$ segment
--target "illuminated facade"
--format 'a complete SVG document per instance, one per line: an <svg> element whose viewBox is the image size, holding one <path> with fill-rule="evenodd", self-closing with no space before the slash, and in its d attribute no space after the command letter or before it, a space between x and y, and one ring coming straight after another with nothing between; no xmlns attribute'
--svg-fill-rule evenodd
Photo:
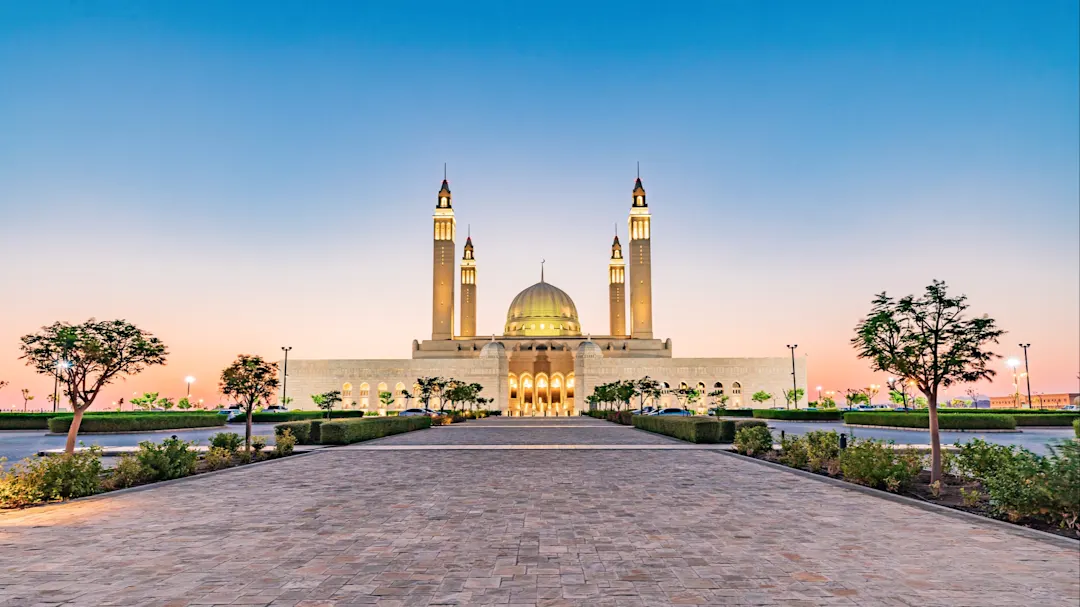
<svg viewBox="0 0 1080 607"><path fill-rule="evenodd" d="M584 335L576 306L568 294L543 279L520 292L510 303L502 336L476 337L477 261L471 235L466 241L460 267L460 322L455 333L455 218L451 192L445 178L438 192L433 222L432 338L413 342L411 360L289 360L288 386L298 405L311 408L309 394L341 389L345 407L372 410L399 410L415 405L416 378L438 376L483 384L483 396L496 399L491 406L511 415L574 415L584 407L585 398L595 386L612 381L649 376L662 384L665 394L655 406L676 406L675 391L681 387L697 388L703 396L693 408L703 410L724 394L728 407L751 407L750 395L761 389L778 395L792 386L792 366L789 358L672 358L672 341L653 338L651 239L651 218L640 176L632 189L629 216L628 263L616 235L608 265L609 296L609 335ZM806 390L806 359L797 359L794 371L796 384Z"/></svg>

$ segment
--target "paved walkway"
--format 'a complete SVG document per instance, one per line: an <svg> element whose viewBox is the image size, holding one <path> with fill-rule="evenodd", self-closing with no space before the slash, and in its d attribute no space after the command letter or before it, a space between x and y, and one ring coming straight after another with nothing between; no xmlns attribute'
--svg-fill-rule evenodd
<svg viewBox="0 0 1080 607"><path fill-rule="evenodd" d="M403 451L330 449L299 457L104 498L0 514L0 605L282 605L311 607L330 605L775 605L1077 605L1080 598L1080 560L1076 551L840 488L719 453L697 450L441 450ZM548 432L542 444L671 444L668 439L590 419L477 421L382 439L371 445L472 444L484 436L494 444L528 444L534 432Z"/></svg>

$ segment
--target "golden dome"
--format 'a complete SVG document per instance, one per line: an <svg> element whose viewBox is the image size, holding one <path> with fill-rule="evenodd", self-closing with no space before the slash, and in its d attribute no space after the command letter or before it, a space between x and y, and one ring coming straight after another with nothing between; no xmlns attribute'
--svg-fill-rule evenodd
<svg viewBox="0 0 1080 607"><path fill-rule="evenodd" d="M581 336L580 325L575 304L566 292L542 280L517 294L509 308L504 332L505 336Z"/></svg>

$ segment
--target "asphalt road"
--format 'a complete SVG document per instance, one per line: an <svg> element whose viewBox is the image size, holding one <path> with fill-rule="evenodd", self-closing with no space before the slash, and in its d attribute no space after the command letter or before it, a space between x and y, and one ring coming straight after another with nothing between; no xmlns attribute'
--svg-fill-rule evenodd
<svg viewBox="0 0 1080 607"><path fill-rule="evenodd" d="M956 432L943 431L939 433L942 444L965 443L975 438L979 438L992 443L1020 446L1040 454L1046 454L1048 445L1074 436L1072 426L1050 428L1023 428L1022 432L998 433ZM870 438L882 440L891 440L899 444L929 444L929 431L914 431L849 427L840 422L796 422L768 420L770 428L777 432L782 430L789 433L798 434L818 430L832 430L860 438Z"/></svg>
<svg viewBox="0 0 1080 607"><path fill-rule="evenodd" d="M80 441L86 445L117 446L135 446L140 442L148 440L158 442L175 435L185 440L196 440L199 444L206 445L210 436L219 432L234 432L242 436L244 432L244 424L228 424L224 427L154 432L111 434L89 434L80 436ZM8 430L0 432L0 457L6 457L10 463L37 453L41 450L64 447L66 440L66 435L50 435L42 430ZM253 435L268 436L268 444L273 444L273 423L255 423L253 427Z"/></svg>

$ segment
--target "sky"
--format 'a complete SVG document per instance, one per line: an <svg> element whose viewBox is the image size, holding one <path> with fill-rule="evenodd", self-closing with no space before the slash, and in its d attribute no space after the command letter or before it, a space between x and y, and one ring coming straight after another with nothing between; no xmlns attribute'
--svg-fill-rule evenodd
<svg viewBox="0 0 1080 607"><path fill-rule="evenodd" d="M0 407L21 409L23 387L42 405L53 384L19 361L19 337L57 320L126 319L165 340L169 363L109 387L101 404L147 389L180 398L191 374L193 397L216 403L219 371L241 352L278 358L286 344L295 358L408 358L412 340L430 337L431 215L446 162L459 226L458 254L471 231L478 261L478 334L501 333L507 307L515 294L538 280L542 258L547 279L574 297L585 333L607 333L607 263L614 231L625 241L631 189L639 161L653 216L654 329L674 342L675 356L788 356L787 343L808 359L809 386L838 391L887 379L857 358L848 340L875 293L910 294L938 278L1009 332L995 350L1008 358L1030 342L1032 392L1077 391L1080 366L1080 17L1076 1L830 2L732 0L696 3L316 2L0 0L0 381ZM1012 377L999 360L1000 375L981 392L1012 394Z"/></svg>

